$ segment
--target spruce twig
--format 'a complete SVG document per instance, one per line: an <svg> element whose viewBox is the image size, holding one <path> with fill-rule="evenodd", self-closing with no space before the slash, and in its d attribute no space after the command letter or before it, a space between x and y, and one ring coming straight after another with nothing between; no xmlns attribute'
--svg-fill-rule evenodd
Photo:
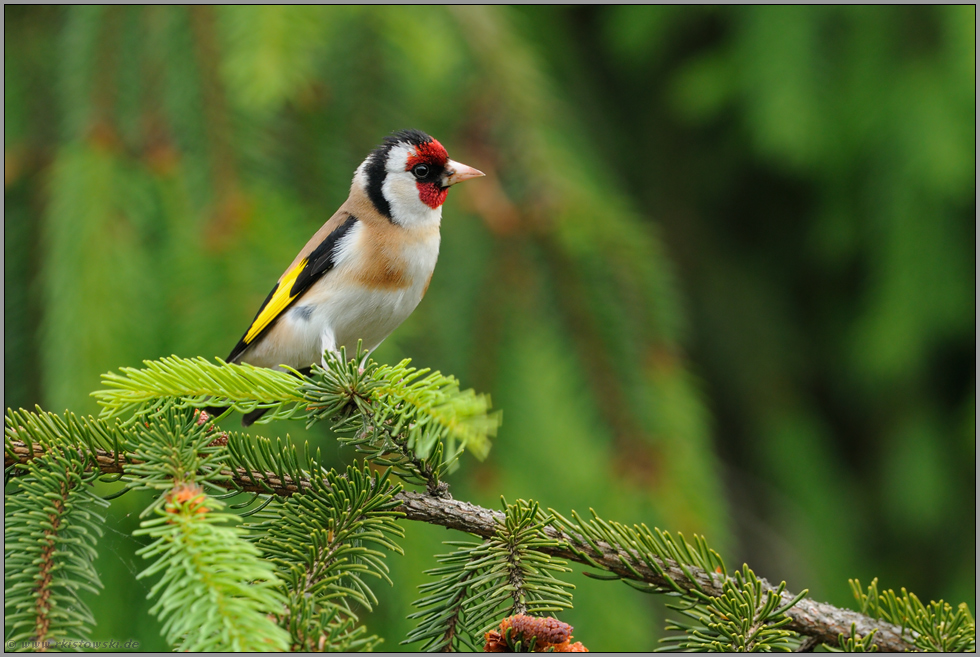
<svg viewBox="0 0 980 657"><path fill-rule="evenodd" d="M442 477L455 469L464 450L481 460L486 457L501 420L500 412L490 412L490 397L461 389L455 377L410 367L408 358L394 366L377 364L359 344L353 358L348 359L344 347L339 354L325 352L326 368L314 365L311 376L219 361L210 362L202 358L185 359L174 356L144 363L144 368L121 368L120 373L103 374L103 388L93 393L102 407L102 420L113 420L132 413L127 425L149 414L165 410L223 406L245 414L259 408L267 410L259 423L279 419L303 419L309 425L326 420L343 444L350 445L377 464L392 468L395 474L411 484L424 485L430 493L448 496Z"/></svg>
<svg viewBox="0 0 980 657"><path fill-rule="evenodd" d="M96 623L88 607L78 595L81 590L96 592L103 586L93 565L96 554L94 547L104 519L98 508L109 506L86 486L95 473L87 470L85 457L63 447L49 444L45 446L49 451L28 462L15 464L26 476L18 481L19 491L5 500L5 624L8 628L6 639L22 649L31 648L42 652L64 640L83 640Z"/></svg>
<svg viewBox="0 0 980 657"><path fill-rule="evenodd" d="M486 632L498 624L501 617L527 614L540 615L572 608L572 585L558 579L554 574L570 571L565 562L544 555L541 548L554 545L556 541L545 536L543 530L552 520L551 516L541 513L537 504L519 500L513 505L504 504L504 520L498 523L494 535L481 542L455 541L446 543L457 548L454 552L436 557L442 566L426 572L441 579L419 586L423 597L413 604L420 609L408 617L420 622L402 643L422 642L422 650L445 650L455 648L461 643L476 649Z"/></svg>
<svg viewBox="0 0 980 657"><path fill-rule="evenodd" d="M235 524L240 520L236 514L223 512L224 502L207 494L205 488L223 487L230 477L222 468L229 451L214 445L209 427L188 411L162 410L149 421L132 423L133 439L128 443L137 457L126 465L127 487L158 491L161 495L143 511L141 526L132 535L146 535L152 542L136 552L152 562L136 578L159 576L149 595L157 599L150 612L162 621L162 631L168 643L186 652L287 650L290 636L268 617L282 606L285 598L276 590L280 582L271 563L261 558L258 549L244 538L246 532Z"/></svg>
<svg viewBox="0 0 980 657"><path fill-rule="evenodd" d="M544 553L564 559L600 568L623 578L665 588L680 587L684 590L701 590L707 595L717 597L723 595L724 577L690 566L685 569L671 560L661 560L659 572L646 563L636 554L616 548L602 541L597 541L595 553L584 556L580 549L570 547L585 541L582 537L547 526L544 533L558 542L553 546L540 548ZM909 635L898 626L865 614L804 598L786 612L791 620L784 628L803 635L817 638L821 643L836 647L841 636L851 636L852 624L857 634L864 637L874 631L874 643L882 651L905 652L916 648ZM408 519L455 529L486 538L492 537L497 529L497 523L505 520L504 514L460 500L446 499L410 491L402 491L393 497L401 504L392 510L405 514ZM310 487L310 480L302 478L281 477L275 473L238 470L228 472L227 487L244 491L268 493L287 497ZM22 441L8 440L5 446L5 465L9 468L15 461L25 463L44 454L44 448L35 444L32 449ZM120 463L130 457L97 450L93 455L102 473L121 472ZM789 604L795 596L784 590L780 596L781 604ZM764 591L776 591L777 587L759 578Z"/></svg>

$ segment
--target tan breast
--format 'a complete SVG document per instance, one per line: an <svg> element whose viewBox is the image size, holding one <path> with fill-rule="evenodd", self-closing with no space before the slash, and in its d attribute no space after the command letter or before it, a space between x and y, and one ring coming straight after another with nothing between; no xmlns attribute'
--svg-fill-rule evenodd
<svg viewBox="0 0 980 657"><path fill-rule="evenodd" d="M392 224L366 224L359 236L360 252L363 258L357 273L357 281L366 287L390 290L403 289L425 283L431 275L436 263L440 239L438 226L424 229L409 230Z"/></svg>
<svg viewBox="0 0 980 657"><path fill-rule="evenodd" d="M359 261L354 274L355 280L363 286L375 289L395 291L417 286L421 290L432 274L437 260L440 238L438 223L417 227L405 227L394 223L378 213L366 195L355 188L343 207L363 224L359 232L357 246Z"/></svg>

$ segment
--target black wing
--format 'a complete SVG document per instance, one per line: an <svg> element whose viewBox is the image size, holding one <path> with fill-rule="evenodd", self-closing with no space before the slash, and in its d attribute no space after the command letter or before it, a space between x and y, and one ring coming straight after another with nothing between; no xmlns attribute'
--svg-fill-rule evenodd
<svg viewBox="0 0 980 657"><path fill-rule="evenodd" d="M287 310L320 278L334 267L336 259L335 246L351 229L358 220L350 214L343 224L334 229L309 255L283 276L263 303L248 329L229 355L227 362L235 362L245 351L249 347L269 331L283 314Z"/></svg>

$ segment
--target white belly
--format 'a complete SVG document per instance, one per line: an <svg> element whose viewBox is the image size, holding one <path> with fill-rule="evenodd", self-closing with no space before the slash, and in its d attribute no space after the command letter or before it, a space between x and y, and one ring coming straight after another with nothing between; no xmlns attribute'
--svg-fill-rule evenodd
<svg viewBox="0 0 980 657"><path fill-rule="evenodd" d="M346 289L332 294L327 302L319 305L313 315L311 324L320 324L325 347L335 350L345 347L349 357L353 357L358 339L362 340L366 349L373 350L397 328L415 309L421 300L423 291L420 285L396 290L368 290L362 287Z"/></svg>
<svg viewBox="0 0 980 657"><path fill-rule="evenodd" d="M327 295L319 295L318 303L304 303L305 297L284 313L265 337L243 355L242 361L258 366L273 367L283 364L297 369L321 362L324 349L338 351L343 346L349 359L354 356L358 340L362 340L364 348L372 351L399 326L416 308L422 296L422 289L410 288L392 291L382 291L353 288L334 291Z"/></svg>

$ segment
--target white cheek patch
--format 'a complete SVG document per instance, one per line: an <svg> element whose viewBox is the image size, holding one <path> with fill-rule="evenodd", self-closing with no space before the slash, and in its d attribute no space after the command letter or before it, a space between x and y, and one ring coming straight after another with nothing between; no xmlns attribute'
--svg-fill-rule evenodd
<svg viewBox="0 0 980 657"><path fill-rule="evenodd" d="M398 214L404 214L407 209L416 205L421 205L414 177L409 173L404 172L398 173L388 172L382 187L382 192L391 207L393 218Z"/></svg>
<svg viewBox="0 0 980 657"><path fill-rule="evenodd" d="M395 173L389 171L382 186L382 191L390 206L392 218L395 222L403 226L417 226L440 222L442 207L433 209L421 201L415 177L409 172L404 171Z"/></svg>

